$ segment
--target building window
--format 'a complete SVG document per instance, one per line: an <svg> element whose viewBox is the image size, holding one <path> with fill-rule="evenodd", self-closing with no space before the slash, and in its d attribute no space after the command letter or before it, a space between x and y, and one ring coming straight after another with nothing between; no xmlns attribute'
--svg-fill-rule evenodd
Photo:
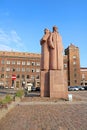
<svg viewBox="0 0 87 130"><path fill-rule="evenodd" d="M38 76L37 74L36 79L39 79L39 75Z"/></svg>
<svg viewBox="0 0 87 130"><path fill-rule="evenodd" d="M26 68L26 72L30 72L30 68Z"/></svg>
<svg viewBox="0 0 87 130"><path fill-rule="evenodd" d="M17 65L20 65L20 61L17 61Z"/></svg>
<svg viewBox="0 0 87 130"><path fill-rule="evenodd" d="M25 68L22 68L22 72L25 72Z"/></svg>
<svg viewBox="0 0 87 130"><path fill-rule="evenodd" d="M6 78L9 78L11 76L7 75L6 74Z"/></svg>
<svg viewBox="0 0 87 130"><path fill-rule="evenodd" d="M30 65L30 62L28 60L27 65Z"/></svg>
<svg viewBox="0 0 87 130"><path fill-rule="evenodd" d="M10 64L10 61L7 61L7 64Z"/></svg>
<svg viewBox="0 0 87 130"><path fill-rule="evenodd" d="M35 69L32 69L32 73L35 72Z"/></svg>
<svg viewBox="0 0 87 130"><path fill-rule="evenodd" d="M40 66L40 62L36 62L36 66Z"/></svg>
<svg viewBox="0 0 87 130"><path fill-rule="evenodd" d="M16 68L16 71L20 71L20 68Z"/></svg>
<svg viewBox="0 0 87 130"><path fill-rule="evenodd" d="M32 66L35 66L35 62L32 62Z"/></svg>
<svg viewBox="0 0 87 130"><path fill-rule="evenodd" d="M40 72L40 69L36 69L36 72Z"/></svg>
<svg viewBox="0 0 87 130"><path fill-rule="evenodd" d="M74 69L75 73L77 69L75 67Z"/></svg>
<svg viewBox="0 0 87 130"><path fill-rule="evenodd" d="M75 72L74 77L76 77L77 76Z"/></svg>
<svg viewBox="0 0 87 130"><path fill-rule="evenodd" d="M22 65L25 65L25 61L22 61Z"/></svg>
<svg viewBox="0 0 87 130"><path fill-rule="evenodd" d="M15 70L15 68L12 68L13 73Z"/></svg>
<svg viewBox="0 0 87 130"><path fill-rule="evenodd" d="M1 74L1 78L4 78L4 74Z"/></svg>
<svg viewBox="0 0 87 130"><path fill-rule="evenodd" d="M2 67L1 69L2 73L4 71L4 67Z"/></svg>
<svg viewBox="0 0 87 130"><path fill-rule="evenodd" d="M77 80L74 80L75 83L77 83Z"/></svg>
<svg viewBox="0 0 87 130"><path fill-rule="evenodd" d="M3 60L2 59L1 64L5 64L5 61Z"/></svg>
<svg viewBox="0 0 87 130"><path fill-rule="evenodd" d="M18 73L17 78L20 78L20 75Z"/></svg>
<svg viewBox="0 0 87 130"><path fill-rule="evenodd" d="M76 56L74 54L73 59L76 59Z"/></svg>
<svg viewBox="0 0 87 130"><path fill-rule="evenodd" d="M15 61L12 61L12 64L15 64Z"/></svg>
<svg viewBox="0 0 87 130"><path fill-rule="evenodd" d="M67 68L67 64L64 64L64 68Z"/></svg>
<svg viewBox="0 0 87 130"><path fill-rule="evenodd" d="M82 74L82 79L85 79L85 76L86 75Z"/></svg>
<svg viewBox="0 0 87 130"><path fill-rule="evenodd" d="M22 79L26 78L25 77L25 75L22 75Z"/></svg>
<svg viewBox="0 0 87 130"><path fill-rule="evenodd" d="M29 79L30 77L28 74L26 78Z"/></svg>
<svg viewBox="0 0 87 130"><path fill-rule="evenodd" d="M6 71L10 71L10 68L6 68Z"/></svg>
<svg viewBox="0 0 87 130"><path fill-rule="evenodd" d="M76 65L76 62L74 60L73 65Z"/></svg>
<svg viewBox="0 0 87 130"><path fill-rule="evenodd" d="M34 75L31 75L31 79L34 79L35 78Z"/></svg>

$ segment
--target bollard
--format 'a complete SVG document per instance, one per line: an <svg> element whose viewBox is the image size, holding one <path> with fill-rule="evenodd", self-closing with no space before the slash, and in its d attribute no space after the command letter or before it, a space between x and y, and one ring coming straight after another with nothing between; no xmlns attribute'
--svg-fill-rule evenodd
<svg viewBox="0 0 87 130"><path fill-rule="evenodd" d="M72 94L68 94L68 100L71 101L72 101Z"/></svg>

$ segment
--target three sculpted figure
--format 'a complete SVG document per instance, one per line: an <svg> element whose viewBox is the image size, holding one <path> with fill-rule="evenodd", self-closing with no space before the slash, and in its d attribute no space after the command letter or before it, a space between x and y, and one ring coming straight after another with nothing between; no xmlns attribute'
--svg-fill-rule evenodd
<svg viewBox="0 0 87 130"><path fill-rule="evenodd" d="M51 32L47 29L44 30L44 35L40 41L41 47L41 68L42 72L44 70L63 70L63 49L62 40L60 34L59 35L58 30L56 26L53 27L53 32Z"/></svg>

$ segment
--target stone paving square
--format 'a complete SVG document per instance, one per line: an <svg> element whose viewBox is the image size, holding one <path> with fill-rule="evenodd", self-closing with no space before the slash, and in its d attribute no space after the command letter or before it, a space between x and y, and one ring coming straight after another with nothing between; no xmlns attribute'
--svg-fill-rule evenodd
<svg viewBox="0 0 87 130"><path fill-rule="evenodd" d="M3 117L0 121L0 130L87 130L87 91L83 91L85 92L72 92L73 97L75 97L75 100L71 102L67 101L59 101L52 99L54 100L48 100L48 98L42 99L39 97L27 97L22 100L22 102L20 102L17 104L15 104L15 107L8 112L5 117Z"/></svg>

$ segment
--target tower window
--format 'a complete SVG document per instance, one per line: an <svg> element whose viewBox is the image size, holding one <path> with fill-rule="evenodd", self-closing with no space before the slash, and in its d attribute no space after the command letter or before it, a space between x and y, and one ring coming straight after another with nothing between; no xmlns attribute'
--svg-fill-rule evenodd
<svg viewBox="0 0 87 130"><path fill-rule="evenodd" d="M76 56L74 54L73 59L76 59Z"/></svg>
<svg viewBox="0 0 87 130"><path fill-rule="evenodd" d="M74 60L73 65L76 65L76 62Z"/></svg>

